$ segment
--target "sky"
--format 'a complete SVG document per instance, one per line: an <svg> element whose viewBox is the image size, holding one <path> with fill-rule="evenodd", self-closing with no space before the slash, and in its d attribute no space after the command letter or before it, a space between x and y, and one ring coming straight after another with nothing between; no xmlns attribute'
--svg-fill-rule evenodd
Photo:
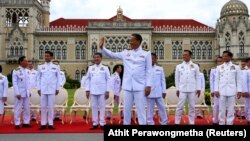
<svg viewBox="0 0 250 141"><path fill-rule="evenodd" d="M116 15L116 12L120 5L123 10L123 15L124 15L132 19L193 19L212 27L215 27L216 22L220 16L220 12L224 4L230 0L51 0L50 7L50 21L52 21L62 17L68 19L108 19ZM242 0L247 6L249 10L250 7L250 0Z"/></svg>

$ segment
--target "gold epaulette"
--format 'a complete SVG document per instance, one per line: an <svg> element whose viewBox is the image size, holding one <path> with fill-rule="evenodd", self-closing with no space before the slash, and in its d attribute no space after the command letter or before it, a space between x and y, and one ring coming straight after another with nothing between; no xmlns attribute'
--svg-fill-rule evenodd
<svg viewBox="0 0 250 141"><path fill-rule="evenodd" d="M20 67L18 67L14 70L16 71L20 70Z"/></svg>
<svg viewBox="0 0 250 141"><path fill-rule="evenodd" d="M59 65L59 64L55 62L51 62L54 63L52 64Z"/></svg>

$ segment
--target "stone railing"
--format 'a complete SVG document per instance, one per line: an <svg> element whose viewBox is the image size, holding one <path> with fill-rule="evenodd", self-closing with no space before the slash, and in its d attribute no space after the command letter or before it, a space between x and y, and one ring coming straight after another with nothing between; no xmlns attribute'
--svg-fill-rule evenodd
<svg viewBox="0 0 250 141"><path fill-rule="evenodd" d="M82 26L52 26L48 27L44 27L36 29L36 32L86 32L86 28L88 27Z"/></svg>
<svg viewBox="0 0 250 141"><path fill-rule="evenodd" d="M159 33L215 33L215 29L211 28L213 27L204 26L198 27L199 26L194 27L196 26L172 26L172 25L170 26L169 25L165 26L153 27L153 31Z"/></svg>

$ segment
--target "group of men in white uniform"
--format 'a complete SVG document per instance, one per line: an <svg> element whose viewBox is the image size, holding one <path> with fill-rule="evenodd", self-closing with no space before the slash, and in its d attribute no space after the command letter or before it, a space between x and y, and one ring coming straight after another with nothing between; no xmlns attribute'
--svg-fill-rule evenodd
<svg viewBox="0 0 250 141"><path fill-rule="evenodd" d="M59 116L59 112L54 115L54 109L55 97L59 92L59 88L63 86L65 82L65 76L64 72L60 70L59 61L52 61L53 57L53 53L49 51L45 51L45 63L39 65L37 72L33 67L32 61L28 61L28 59L24 56L20 57L18 61L19 66L13 70L12 74L12 78L14 99L14 121L16 129L24 128L28 128L32 127L30 123L30 117L32 120L36 120L36 116L34 111L30 111L30 103L31 89L37 89L38 93L41 97L41 127L38 129L43 130L47 128L51 129L55 129L53 122L54 116L56 120ZM1 85L4 79L4 87L0 89L3 90L0 94L1 104L6 101L6 78L1 73L0 78ZM4 107L0 105L0 115L3 114L1 110ZM22 122L22 127L21 124L21 115L23 115Z"/></svg>
<svg viewBox="0 0 250 141"><path fill-rule="evenodd" d="M166 95L166 82L163 68L157 65L157 58L156 54L145 51L141 48L142 36L139 34L132 34L130 38L130 43L131 49L114 53L104 47L105 39L101 37L100 44L101 53L94 53L94 65L89 66L87 74L83 78L81 86L85 88L87 97L91 97L92 113L93 124L91 129L97 129L99 124L102 130L105 124L105 99L109 98L109 93L111 89L115 92L115 103L118 104L119 94L121 90L121 78L119 77L120 69L113 74L113 79L111 82L109 68L101 63L103 55L113 58L119 59L123 61L124 69L122 88L124 92L124 125L131 125L131 108L135 104L137 111L138 120L140 125L150 124L149 125L155 124L153 119L155 104L158 106L162 126L168 124L168 118L165 108L164 99ZM21 57L18 61L20 66L13 71L13 84L15 99L15 126L18 130L20 127L21 106L24 108L23 119L23 127L31 127L30 122L30 117L29 100L30 94L29 90L36 87L41 98L41 130L46 129L47 125L49 129L56 129L53 125L55 95L59 93L59 87L64 85L65 81L65 75L60 70L59 62L52 64L53 52L45 51L45 63L38 66L38 72L34 71L31 65L28 67L28 62L26 57ZM210 78L210 88L213 99L213 123L223 125L233 125L235 97L237 94L237 98L244 97L246 101L245 114L248 121L250 121L250 94L250 73L249 69L240 70L240 67L231 62L233 55L230 51L224 51L223 56L216 59L218 67L211 69ZM183 110L186 100L188 100L189 108L189 125L195 124L195 102L196 94L199 98L202 90L204 93L204 81L201 80L202 77L199 66L191 61L192 53L190 50L184 50L183 55L183 62L175 67L175 85L177 90L176 94L179 98L175 116L175 124L180 125ZM0 115L3 114L3 104L6 100L6 77L0 74ZM249 67L250 61L248 58L247 62ZM98 110L101 116L98 119ZM147 103L147 111L144 110ZM30 70L26 70L27 66Z"/></svg>

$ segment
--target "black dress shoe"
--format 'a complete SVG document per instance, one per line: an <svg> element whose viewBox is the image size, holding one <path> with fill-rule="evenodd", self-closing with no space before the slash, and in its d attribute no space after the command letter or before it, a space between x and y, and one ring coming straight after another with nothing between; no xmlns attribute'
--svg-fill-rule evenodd
<svg viewBox="0 0 250 141"><path fill-rule="evenodd" d="M39 129L40 130L45 130L46 129L46 125L41 125Z"/></svg>
<svg viewBox="0 0 250 141"><path fill-rule="evenodd" d="M92 125L94 126L90 127L90 130L94 130L98 128L98 125Z"/></svg>
<svg viewBox="0 0 250 141"><path fill-rule="evenodd" d="M23 124L22 127L25 128L29 128L34 127L29 124Z"/></svg>
<svg viewBox="0 0 250 141"><path fill-rule="evenodd" d="M201 116L197 116L198 119L203 119L203 117Z"/></svg>
<svg viewBox="0 0 250 141"><path fill-rule="evenodd" d="M213 125L218 125L218 123L213 123Z"/></svg>
<svg viewBox="0 0 250 141"><path fill-rule="evenodd" d="M53 119L55 120L53 121L63 121L58 117Z"/></svg>
<svg viewBox="0 0 250 141"><path fill-rule="evenodd" d="M49 125L48 128L52 130L56 129L53 125Z"/></svg>
<svg viewBox="0 0 250 141"><path fill-rule="evenodd" d="M15 125L15 129L20 129L21 128L20 125Z"/></svg>
<svg viewBox="0 0 250 141"><path fill-rule="evenodd" d="M100 129L103 130L104 130L104 126L100 126Z"/></svg>

